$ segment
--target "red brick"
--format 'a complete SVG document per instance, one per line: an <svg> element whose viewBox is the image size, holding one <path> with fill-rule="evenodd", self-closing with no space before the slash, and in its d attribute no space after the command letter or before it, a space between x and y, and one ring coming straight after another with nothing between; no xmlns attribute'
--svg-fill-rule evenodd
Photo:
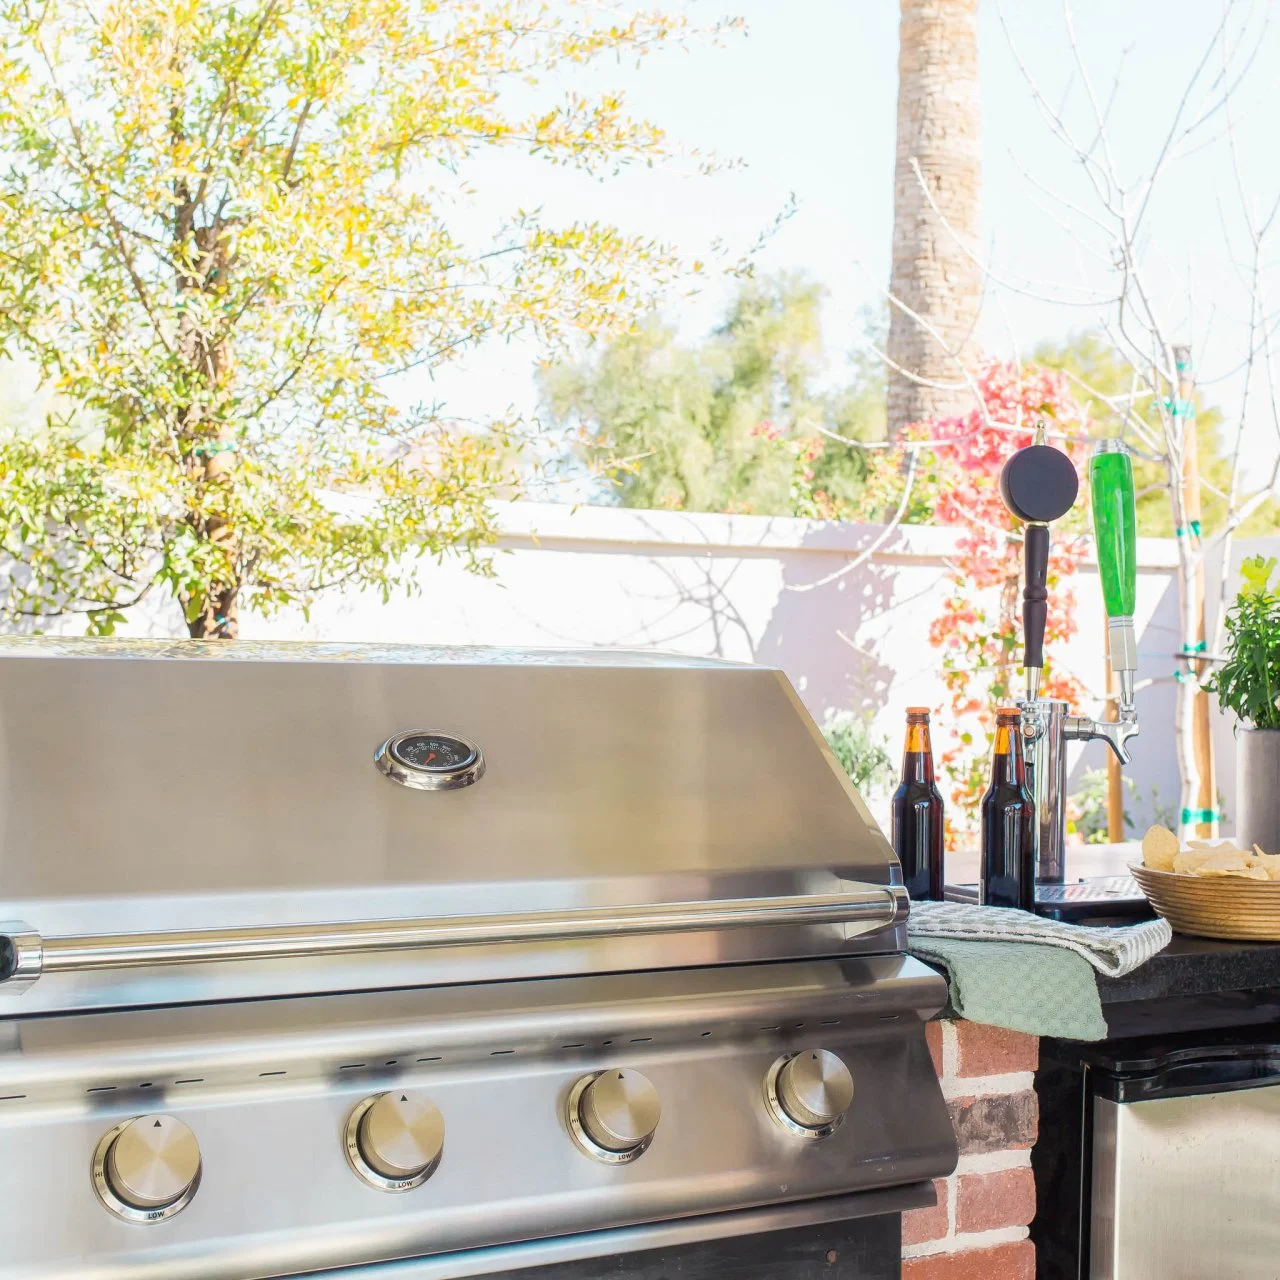
<svg viewBox="0 0 1280 1280"><path fill-rule="evenodd" d="M958 1076L967 1077L1034 1071L1038 1064L1038 1038L1027 1034L959 1020L955 1025L958 1045Z"/></svg>
<svg viewBox="0 0 1280 1280"><path fill-rule="evenodd" d="M936 1206L904 1211L902 1215L902 1242L903 1246L921 1243L941 1238L948 1233L948 1193L946 1180L935 1180L933 1184L937 1197Z"/></svg>
<svg viewBox="0 0 1280 1280"><path fill-rule="evenodd" d="M1038 1100L1033 1090L1023 1090L1016 1093L952 1099L948 1105L961 1154L978 1153L1029 1148L1035 1143L1038 1126Z"/></svg>
<svg viewBox="0 0 1280 1280"><path fill-rule="evenodd" d="M943 1057L942 1023L936 1019L925 1024L926 1038L936 1074L940 1079L944 1076Z"/></svg>
<svg viewBox="0 0 1280 1280"><path fill-rule="evenodd" d="M1034 1177L1029 1166L986 1174L965 1175L959 1178L957 1208L957 1232L977 1232L1005 1227L1029 1225L1034 1217L1036 1204Z"/></svg>
<svg viewBox="0 0 1280 1280"><path fill-rule="evenodd" d="M902 1280L1035 1280L1035 1248L1028 1239L990 1248L978 1249L903 1260L901 1274Z"/></svg>

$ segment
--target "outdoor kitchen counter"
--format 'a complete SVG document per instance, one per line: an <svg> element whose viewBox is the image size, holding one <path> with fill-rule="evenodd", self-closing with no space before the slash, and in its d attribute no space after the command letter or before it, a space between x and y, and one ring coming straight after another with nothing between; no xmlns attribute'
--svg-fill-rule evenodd
<svg viewBox="0 0 1280 1280"><path fill-rule="evenodd" d="M1079 1059L1122 1039L1183 1033L1202 1044L1225 1042L1253 1026L1268 1040L1280 1022L1280 944L1216 941L1175 935L1169 946L1141 968L1120 979L1097 978L1109 1039L1097 1045L1049 1040L962 1020L948 1009L927 1026L930 1045L958 1138L961 1159L956 1173L937 1182L938 1206L903 1215L903 1280L1050 1280L1073 1275L1070 1242L1079 1222L1078 1210L1064 1211L1063 1204L1078 1202L1080 1131Z"/></svg>
<svg viewBox="0 0 1280 1280"><path fill-rule="evenodd" d="M1138 969L1120 978L1098 977L1099 994L1104 1005L1176 997L1186 997L1280 986L1280 944L1266 942L1220 941L1175 935L1169 946Z"/></svg>
<svg viewBox="0 0 1280 1280"><path fill-rule="evenodd" d="M1280 1018L1280 943L1209 940L1175 934L1168 947L1138 969L1118 979L1095 975L1103 1013L1108 1025L1108 1039L1225 1026L1246 1025ZM961 1021L949 1005L938 1014L940 1020Z"/></svg>
<svg viewBox="0 0 1280 1280"><path fill-rule="evenodd" d="M1216 941L1175 935L1168 947L1145 965L1121 978L1098 977L1097 982L1110 1039L1253 1025L1280 1019L1280 943Z"/></svg>
<svg viewBox="0 0 1280 1280"><path fill-rule="evenodd" d="M1168 947L1136 971L1115 980L1098 975L1099 995L1112 1037L1230 1024L1236 1013L1243 1014L1260 1002L1271 1008L1280 1008L1280 943L1220 941L1175 935ZM1068 879L1127 874L1128 866L1142 857L1137 841L1123 844L1072 846L1067 853ZM979 856L974 850L948 855L947 882L965 883L977 880ZM1268 988L1275 988L1270 1001L1260 993ZM955 1013L948 1008L940 1016L951 1019ZM1246 1021L1262 1021L1262 1017L1247 1017ZM1219 1014L1228 1021L1216 1021Z"/></svg>

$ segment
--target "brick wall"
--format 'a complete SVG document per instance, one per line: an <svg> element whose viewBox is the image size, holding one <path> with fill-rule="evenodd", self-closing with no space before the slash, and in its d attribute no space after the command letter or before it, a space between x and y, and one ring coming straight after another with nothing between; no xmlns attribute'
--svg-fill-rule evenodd
<svg viewBox="0 0 1280 1280"><path fill-rule="evenodd" d="M1035 1210L1035 1190L1029 1155L1037 1134L1038 1112L1032 1077L1038 1062L1037 1038L968 1022L934 1021L927 1028L930 1047L957 1134L960 1161L954 1174L937 1182L938 1206L904 1213L902 1222L903 1280L1035 1280L1034 1249L1027 1235Z"/></svg>

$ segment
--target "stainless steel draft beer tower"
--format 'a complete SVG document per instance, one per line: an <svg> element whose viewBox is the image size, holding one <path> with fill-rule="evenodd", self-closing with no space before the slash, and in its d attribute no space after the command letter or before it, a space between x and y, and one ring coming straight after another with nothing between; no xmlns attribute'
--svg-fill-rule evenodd
<svg viewBox="0 0 1280 1280"><path fill-rule="evenodd" d="M1136 590L1136 525L1131 457L1119 440L1101 441L1090 463L1091 496L1099 570L1108 617L1110 665L1117 678L1119 701L1117 720L1100 721L1072 713L1066 701L1040 697L1047 602L1047 577L1051 522L1062 517L1074 504L1079 489L1075 468L1065 453L1047 444L1042 426L1034 444L1016 452L1005 462L1000 479L1002 497L1009 511L1025 523L1023 613L1026 696L1021 702L1032 792L1037 811L1036 834L1037 884L1061 884L1064 878L1066 742L1104 739L1122 765L1129 761L1128 740L1140 731L1133 695L1137 660L1133 615Z"/></svg>

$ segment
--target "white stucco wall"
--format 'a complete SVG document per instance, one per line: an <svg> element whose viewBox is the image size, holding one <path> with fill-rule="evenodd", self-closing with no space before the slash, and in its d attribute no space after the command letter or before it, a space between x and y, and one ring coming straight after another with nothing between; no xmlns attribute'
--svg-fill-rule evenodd
<svg viewBox="0 0 1280 1280"><path fill-rule="evenodd" d="M841 576L840 571L881 534L880 527L765 518L515 503L498 509L501 536L491 580L468 574L457 562L423 562L416 575L422 592L383 603L372 593L337 593L318 602L308 619L293 611L272 619L243 618L244 638L301 638L547 647L612 646L651 648L775 665L786 671L818 723L841 711L868 712L896 754L906 705L945 706L937 653L928 643L928 628L948 594L945 565L959 533L952 529L916 526L898 529L866 563ZM1140 660L1142 734L1134 743L1130 775L1137 785L1136 821L1146 823L1154 795L1166 810L1178 804L1173 708L1177 622L1176 555L1171 540L1140 540L1137 618ZM1079 633L1054 656L1095 692L1104 688L1105 624L1095 568L1086 562L1076 580ZM1229 814L1235 812L1232 722L1214 711L1218 787ZM132 634L184 635L177 607L158 599L130 622ZM1257 552L1280 555L1280 538L1238 540L1232 545L1229 587L1234 592L1240 559ZM1072 756L1072 777L1103 763L1106 750L1094 743ZM1208 598L1218 601L1218 572L1212 558L1207 567Z"/></svg>
<svg viewBox="0 0 1280 1280"><path fill-rule="evenodd" d="M382 603L373 593L339 593L321 600L307 620L294 611L273 619L243 618L245 638L299 638L552 647L614 646L653 648L777 665L788 674L817 721L843 711L869 712L896 753L906 705L944 706L946 700L927 630L948 594L946 562L958 535L952 528L910 527L897 530L866 563L843 575L838 572L881 534L880 527L826 524L793 519L694 514L517 503L499 510L502 534L492 580L476 577L454 562L424 563L417 574L422 593ZM1164 677L1141 694L1142 732L1130 771L1138 787L1140 821L1149 813L1152 787L1166 807L1177 802L1177 771L1172 739L1176 603L1171 542L1142 541L1137 609L1141 678ZM1105 623L1095 571L1087 564L1076 581L1079 634L1055 657L1094 691L1104 688ZM170 605L136 621L133 630L181 635L181 619ZM1091 745L1073 759L1073 775L1102 763L1104 749Z"/></svg>

